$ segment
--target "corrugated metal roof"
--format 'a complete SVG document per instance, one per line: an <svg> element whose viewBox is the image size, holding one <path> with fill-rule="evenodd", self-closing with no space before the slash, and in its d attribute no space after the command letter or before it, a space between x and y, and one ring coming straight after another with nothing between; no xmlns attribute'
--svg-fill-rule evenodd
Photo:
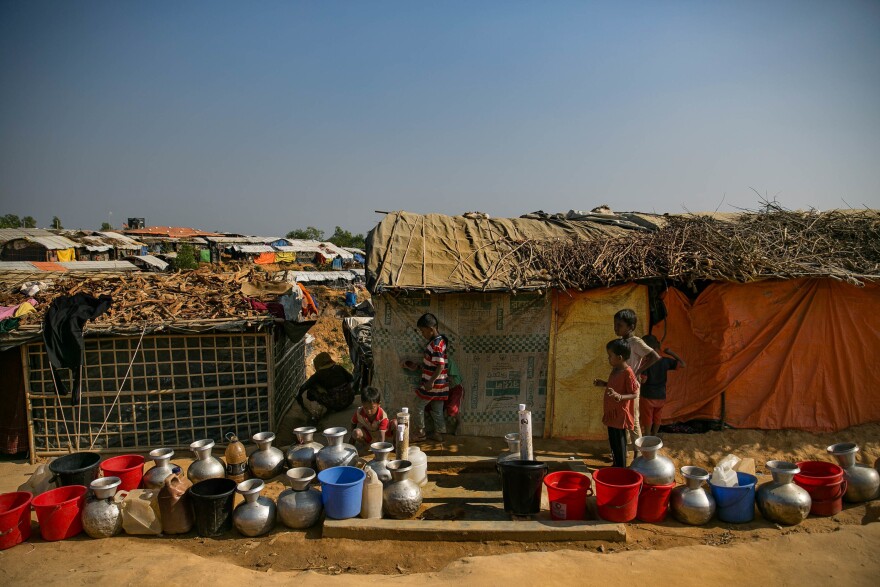
<svg viewBox="0 0 880 587"><path fill-rule="evenodd" d="M119 248L139 248L145 245L137 240L117 232L107 231L96 231L96 234L102 236L105 243L108 243Z"/></svg>
<svg viewBox="0 0 880 587"><path fill-rule="evenodd" d="M14 229L0 229L0 243L3 243L18 239L23 239L27 241L37 243L49 250L61 250L80 247L80 245L67 238L44 229Z"/></svg>
<svg viewBox="0 0 880 587"><path fill-rule="evenodd" d="M321 248L316 245L306 244L301 244L297 243L289 246L279 246L274 248L280 252L295 252L318 253L322 253L324 252Z"/></svg>
<svg viewBox="0 0 880 587"><path fill-rule="evenodd" d="M131 260L131 262L136 263L140 261L155 267L159 268L161 270L165 270L169 265L168 263L162 260L155 256L151 255L141 255L137 256L129 256L125 258Z"/></svg>
<svg viewBox="0 0 880 587"><path fill-rule="evenodd" d="M196 236L209 236L218 237L223 235L219 233L208 231L204 231L186 227L155 226L142 229L130 229L124 230L124 234L142 236L165 236L175 238L184 238Z"/></svg>
<svg viewBox="0 0 880 587"><path fill-rule="evenodd" d="M219 237L206 237L207 241L218 244L269 244L281 240L287 240L280 237L250 236L241 236L237 237L225 236Z"/></svg>
<svg viewBox="0 0 880 587"><path fill-rule="evenodd" d="M320 282L340 280L347 281L351 281L364 277L364 270L325 271L309 271L289 272L297 282L307 283L308 282Z"/></svg>
<svg viewBox="0 0 880 587"><path fill-rule="evenodd" d="M139 271L138 267L127 261L75 261L73 262L60 262L57 264L71 271Z"/></svg>
<svg viewBox="0 0 880 587"><path fill-rule="evenodd" d="M31 263L27 262L7 262L3 261L5 262L0 262L0 272L17 271L37 271L36 267L34 267Z"/></svg>
<svg viewBox="0 0 880 587"><path fill-rule="evenodd" d="M252 244L248 245L233 245L231 248L235 251L244 253L249 254L274 253L275 249L269 245L259 244Z"/></svg>

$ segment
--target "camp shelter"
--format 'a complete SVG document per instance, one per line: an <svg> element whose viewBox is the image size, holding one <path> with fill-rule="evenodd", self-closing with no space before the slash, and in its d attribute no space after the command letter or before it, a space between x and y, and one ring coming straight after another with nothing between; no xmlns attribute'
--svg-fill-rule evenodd
<svg viewBox="0 0 880 587"><path fill-rule="evenodd" d="M186 451L191 442L204 438L220 440L231 430L245 439L260 431L272 430L293 403L294 392L305 379L305 333L313 323L279 323L273 317L252 311L240 296L241 275L222 276L208 272L195 271L173 276L143 273L105 276L102 280L88 283L83 291L108 292L115 298L111 310L85 325L82 374L82 400L74 407L70 395L58 395L42 338L41 315L11 332L0 334L0 364L12 374L0 391L0 402L17 408L0 413L0 452L14 452L27 445L33 458L67 453L70 448L108 452L143 452L163 446ZM82 281L61 278L54 280L39 309L43 314L53 298L77 287ZM71 389L74 375L70 370L59 370L61 381Z"/></svg>
<svg viewBox="0 0 880 587"><path fill-rule="evenodd" d="M603 438L601 391L590 383L608 374L604 344L613 337L612 317L619 308L633 308L639 318L636 335L651 332L687 359L689 368L669 374L670 397L665 415L667 422L700 418L721 419L735 427L837 430L856 424L880 420L880 403L872 398L880 383L880 370L867 355L880 344L880 313L868 309L880 307L880 252L880 220L876 211L792 212L772 209L756 213L665 216L605 213L531 214L519 219L493 219L481 213L455 216L390 213L368 234L366 276L377 312L373 324L374 384L383 390L392 409L408 404L419 375L399 368L402 359L418 359L424 344L414 324L424 311L437 314L464 384L461 433L499 435L516 429L516 405L525 402L532 410L537 433L552 437Z"/></svg>
<svg viewBox="0 0 880 587"><path fill-rule="evenodd" d="M79 243L54 232L43 229L7 229L0 229L0 260L5 261L68 262L77 260L76 249L83 247Z"/></svg>

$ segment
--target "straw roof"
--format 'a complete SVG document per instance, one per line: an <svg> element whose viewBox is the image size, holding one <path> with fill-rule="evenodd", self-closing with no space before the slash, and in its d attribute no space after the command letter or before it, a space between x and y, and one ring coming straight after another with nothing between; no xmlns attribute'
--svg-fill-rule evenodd
<svg viewBox="0 0 880 587"><path fill-rule="evenodd" d="M490 219L484 215L457 216L423 215L400 212L390 214L368 235L367 280L370 291L418 289L436 291L460 291L477 290L512 291L553 287L583 289L649 279L663 279L692 286L702 280L745 282L771 278L828 277L859 285L866 280L880 280L880 210L788 211L770 203L758 212L672 215L628 214L587 214L549 215L538 212L519 219Z"/></svg>

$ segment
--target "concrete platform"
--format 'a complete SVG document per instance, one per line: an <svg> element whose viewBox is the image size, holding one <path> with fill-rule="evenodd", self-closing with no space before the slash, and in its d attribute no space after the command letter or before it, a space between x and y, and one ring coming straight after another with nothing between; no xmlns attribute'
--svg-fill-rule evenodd
<svg viewBox="0 0 880 587"><path fill-rule="evenodd" d="M365 519L355 518L344 520L325 519L323 529L323 538L345 538L361 540L469 541L497 541L506 540L528 542L574 541L592 541L627 542L626 525L600 521L552 521L545 511L538 519L511 521L456 521Z"/></svg>

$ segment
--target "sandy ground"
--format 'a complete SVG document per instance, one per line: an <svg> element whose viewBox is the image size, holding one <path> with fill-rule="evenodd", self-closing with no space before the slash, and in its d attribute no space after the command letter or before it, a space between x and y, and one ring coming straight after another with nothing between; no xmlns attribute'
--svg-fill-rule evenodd
<svg viewBox="0 0 880 587"><path fill-rule="evenodd" d="M327 575L357 575L367 583L378 575L395 576L395 583L473 581L491 585L528 577L542 583L579 577L629 577L645 583L658 574L685 585L720 579L722 584L743 583L739 573L748 573L749 582L769 584L820 584L831 574L840 585L877 584L880 560L876 553L880 545L880 502L849 506L832 518L810 518L800 526L784 529L757 517L751 524L735 525L714 521L704 527L687 527L670 519L661 524L628 524L629 541L625 544L594 542L545 543L495 542L432 542L424 545L394 541L360 541L321 538L320 529L292 531L279 527L265 537L248 539L231 532L218 539L206 539L190 534L179 537L118 537L98 542L82 536L58 543L42 542L36 524L31 542L0 553L0 585L33 584L33 580L75 584L158 584L184 576L199 576L222 585L257 579L264 582L289 581L294 575L305 584L331 579ZM664 452L680 466L687 464L709 465L729 451L756 459L760 482L768 479L762 463L773 458L829 460L824 447L836 441L855 441L862 446L861 462L873 462L880 454L880 424L871 424L824 436L795 432L730 431L700 435L666 435ZM607 465L605 443L537 440L538 455L579 456L591 468ZM422 446L430 454L496 455L504 449L503 439L450 436L444 444L430 443ZM20 461L0 461L0 491L14 490L36 466ZM279 482L270 483L265 494L275 497L284 488ZM332 579L347 585L345 576ZM173 459L186 467L188 459Z"/></svg>

